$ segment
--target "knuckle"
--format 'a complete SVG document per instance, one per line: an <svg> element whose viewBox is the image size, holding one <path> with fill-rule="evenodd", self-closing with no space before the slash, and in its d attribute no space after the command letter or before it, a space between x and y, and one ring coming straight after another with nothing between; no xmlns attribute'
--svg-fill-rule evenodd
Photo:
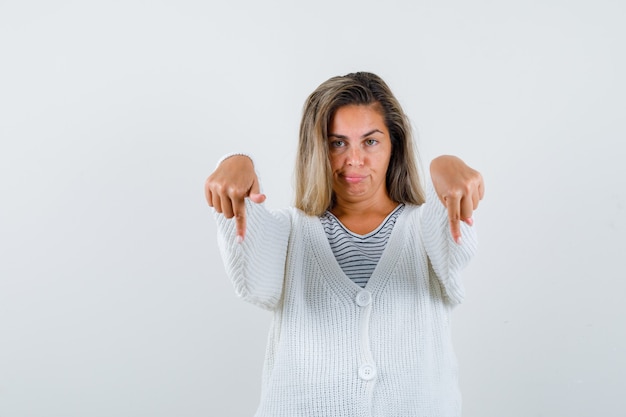
<svg viewBox="0 0 626 417"><path fill-rule="evenodd" d="M237 185L231 184L227 186L226 186L224 191L229 197L234 198L241 198L245 196L245 190L244 190L240 187Z"/></svg>
<svg viewBox="0 0 626 417"><path fill-rule="evenodd" d="M223 187L221 183L214 181L213 182L210 178L208 179L207 180L206 187L213 192L217 194L222 194L222 191Z"/></svg>
<svg viewBox="0 0 626 417"><path fill-rule="evenodd" d="M449 190L447 194L447 198L457 200L455 199L460 199L460 198L463 194L463 190L459 188L455 188L450 190Z"/></svg>
<svg viewBox="0 0 626 417"><path fill-rule="evenodd" d="M473 181L468 181L463 183L461 187L457 190L460 196L462 196L469 195L475 187L475 185Z"/></svg>

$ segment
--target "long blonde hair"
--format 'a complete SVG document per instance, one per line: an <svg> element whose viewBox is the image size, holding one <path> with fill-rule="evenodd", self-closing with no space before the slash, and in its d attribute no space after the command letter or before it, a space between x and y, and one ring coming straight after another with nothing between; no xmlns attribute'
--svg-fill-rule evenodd
<svg viewBox="0 0 626 417"><path fill-rule="evenodd" d="M332 207L334 196L332 189L332 176L328 152L328 128L331 120L338 108L348 105L374 105L381 113L391 137L392 153L386 176L386 184L389 196L393 200L399 203L422 204L425 200L417 167L417 158L413 144L410 122L386 83L377 75L366 72L359 72L341 76L333 77L321 84L308 98L305 103L300 128L298 152L296 163L296 197L295 206L309 215L320 215L326 210Z"/></svg>

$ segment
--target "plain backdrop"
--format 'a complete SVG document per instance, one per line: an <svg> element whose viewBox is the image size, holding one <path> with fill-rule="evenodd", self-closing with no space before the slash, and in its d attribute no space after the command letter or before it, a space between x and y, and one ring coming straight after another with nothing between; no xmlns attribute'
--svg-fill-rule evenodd
<svg viewBox="0 0 626 417"><path fill-rule="evenodd" d="M468 298L453 314L453 334L460 365L465 417L626 416L626 357L625 292L626 176L624 142L626 138L626 3L620 0L464 1L251 1L3 1L0 11L0 417L148 417L252 416L260 395L261 369L270 314L238 300L226 275L217 250L214 217L204 201L203 184L219 157L230 150L253 153L270 209L292 205L293 168L300 114L306 96L327 78L359 70L375 71L387 81L412 119L424 169L435 155L454 153L484 174L487 193L475 217L481 249L464 276Z"/></svg>

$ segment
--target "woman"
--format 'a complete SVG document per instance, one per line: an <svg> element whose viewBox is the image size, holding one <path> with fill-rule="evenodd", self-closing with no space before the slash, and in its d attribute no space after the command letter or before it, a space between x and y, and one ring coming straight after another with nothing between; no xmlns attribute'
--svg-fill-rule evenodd
<svg viewBox="0 0 626 417"><path fill-rule="evenodd" d="M312 92L305 105L300 131L295 208L270 212L265 209L251 158L241 154L226 156L207 180L205 190L208 203L216 210L219 244L228 274L232 279L237 293L244 299L274 313L265 362L262 397L256 416L461 416L456 363L451 343L449 317L452 308L463 299L463 287L458 274L475 252L476 240L471 227L473 213L483 195L483 177L454 156L441 156L431 163L432 185L426 202L417 172L409 122L387 85L376 74L357 73L329 79Z"/></svg>

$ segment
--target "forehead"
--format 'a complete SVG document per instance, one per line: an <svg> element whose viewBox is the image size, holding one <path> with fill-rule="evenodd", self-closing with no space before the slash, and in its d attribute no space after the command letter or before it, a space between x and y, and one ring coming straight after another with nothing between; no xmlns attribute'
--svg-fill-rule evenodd
<svg viewBox="0 0 626 417"><path fill-rule="evenodd" d="M384 116L378 103L366 105L346 105L338 108L331 117L329 125L329 133L335 133L332 131L339 129L348 129L352 130L362 128L366 128L375 126L379 128L386 128L385 123Z"/></svg>

